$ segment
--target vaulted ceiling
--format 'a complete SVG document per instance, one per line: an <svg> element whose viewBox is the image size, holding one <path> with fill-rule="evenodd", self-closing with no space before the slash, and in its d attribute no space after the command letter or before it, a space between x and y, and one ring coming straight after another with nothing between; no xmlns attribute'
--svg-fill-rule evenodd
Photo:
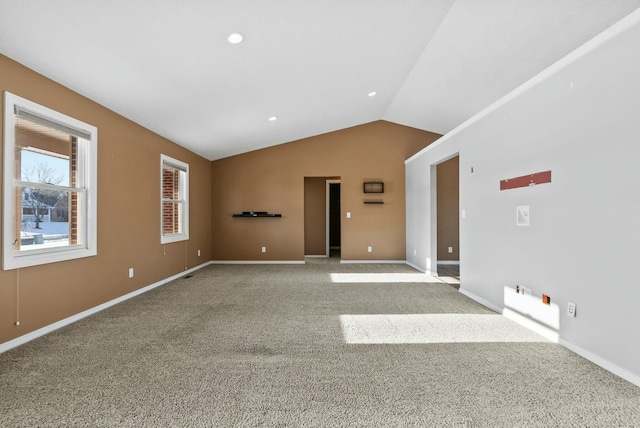
<svg viewBox="0 0 640 428"><path fill-rule="evenodd" d="M444 134L640 7L640 0L269 0L116 0L102 1L70 0L0 0L0 53L7 56L203 156L212 160L378 120L385 120ZM242 43L230 44L227 36L236 32L243 35Z"/></svg>

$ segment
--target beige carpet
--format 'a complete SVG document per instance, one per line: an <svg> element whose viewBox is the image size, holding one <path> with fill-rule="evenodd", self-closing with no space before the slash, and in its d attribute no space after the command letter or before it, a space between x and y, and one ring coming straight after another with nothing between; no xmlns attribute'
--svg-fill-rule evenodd
<svg viewBox="0 0 640 428"><path fill-rule="evenodd" d="M640 389L594 365L558 345L550 343L472 301L444 283L392 282L394 275L381 275L381 282L353 282L354 274L383 273L418 274L405 265L340 265L333 260L309 259L307 266L211 266L195 273L192 278L177 280L0 356L0 427L95 426L120 427L208 426L329 427L347 426L416 427L640 427Z"/></svg>

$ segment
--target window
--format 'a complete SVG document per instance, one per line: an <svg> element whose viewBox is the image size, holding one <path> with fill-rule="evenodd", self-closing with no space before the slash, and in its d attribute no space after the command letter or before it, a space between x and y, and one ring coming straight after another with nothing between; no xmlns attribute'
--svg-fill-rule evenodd
<svg viewBox="0 0 640 428"><path fill-rule="evenodd" d="M187 240L189 239L188 229L189 212L188 195L188 184L189 166L185 163L169 157L165 155L161 155L161 174L160 178L161 186L161 244Z"/></svg>
<svg viewBox="0 0 640 428"><path fill-rule="evenodd" d="M97 128L5 91L4 102L3 228L3 270L18 268L97 255L97 208Z"/></svg>

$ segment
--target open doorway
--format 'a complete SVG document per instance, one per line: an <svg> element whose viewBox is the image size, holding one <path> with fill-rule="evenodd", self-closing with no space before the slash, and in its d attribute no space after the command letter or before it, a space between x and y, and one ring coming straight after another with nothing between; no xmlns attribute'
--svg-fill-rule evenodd
<svg viewBox="0 0 640 428"><path fill-rule="evenodd" d="M304 177L304 229L305 257L340 257L341 240L340 189L340 177Z"/></svg>
<svg viewBox="0 0 640 428"><path fill-rule="evenodd" d="M439 278L456 288L459 288L460 268L459 209L459 155L437 165L436 169L437 231L437 272Z"/></svg>
<svg viewBox="0 0 640 428"><path fill-rule="evenodd" d="M326 246L327 256L341 258L341 184L339 180L326 180Z"/></svg>

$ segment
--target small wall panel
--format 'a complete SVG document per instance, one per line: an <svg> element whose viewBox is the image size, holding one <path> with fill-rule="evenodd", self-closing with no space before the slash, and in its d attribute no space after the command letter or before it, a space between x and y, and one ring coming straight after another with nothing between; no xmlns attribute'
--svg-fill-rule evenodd
<svg viewBox="0 0 640 428"><path fill-rule="evenodd" d="M551 171L546 171L528 175L502 180L500 182L500 191L506 190L537 185L551 182Z"/></svg>

